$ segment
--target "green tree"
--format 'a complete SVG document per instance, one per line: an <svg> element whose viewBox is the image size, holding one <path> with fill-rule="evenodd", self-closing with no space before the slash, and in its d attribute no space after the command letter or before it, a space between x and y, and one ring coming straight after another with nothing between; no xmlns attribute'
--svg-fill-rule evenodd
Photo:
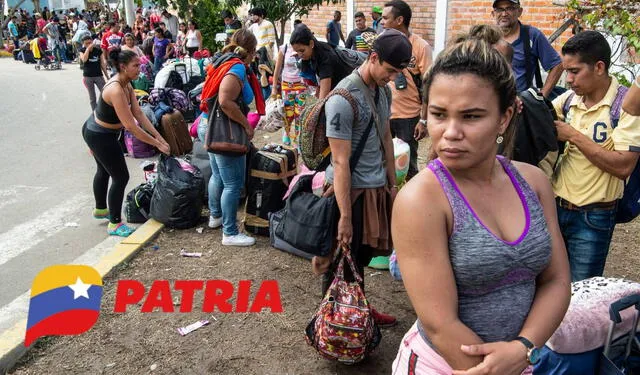
<svg viewBox="0 0 640 375"><path fill-rule="evenodd" d="M279 32L276 25L276 36L278 45L282 45L284 40L284 36L286 24L293 15L300 16L308 15L309 11L324 4L336 4L341 2L341 0L250 0L249 2L252 7L259 7L265 9L267 13L267 19L280 25ZM243 0L229 0L228 4L234 7L239 7L243 2Z"/></svg>
<svg viewBox="0 0 640 375"><path fill-rule="evenodd" d="M215 51L221 48L221 44L215 41L216 34L224 32L224 23L220 15L221 11L226 8L224 3L218 0L155 0L156 4L162 8L167 8L170 6L177 10L178 16L181 20L195 21L203 37L203 45L211 51Z"/></svg>
<svg viewBox="0 0 640 375"><path fill-rule="evenodd" d="M590 29L597 30L617 38L613 45L614 65L621 73L615 74L622 83L628 85L632 77L640 73L640 63L638 53L640 53L640 2L636 0L569 0L566 5L571 16L575 17Z"/></svg>

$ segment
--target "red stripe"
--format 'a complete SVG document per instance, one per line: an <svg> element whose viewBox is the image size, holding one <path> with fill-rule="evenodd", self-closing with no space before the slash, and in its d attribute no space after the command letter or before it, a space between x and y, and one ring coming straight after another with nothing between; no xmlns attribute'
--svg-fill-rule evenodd
<svg viewBox="0 0 640 375"><path fill-rule="evenodd" d="M42 320L27 330L25 337L25 346L30 346L32 342L40 337L48 335L75 335L83 333L90 329L94 325L98 319L99 311L85 309L83 310L77 309L75 310L70 310L56 314Z"/></svg>
<svg viewBox="0 0 640 375"><path fill-rule="evenodd" d="M408 375L415 375L416 373L416 368L418 357L418 355L414 352L412 350L409 359L408 371Z"/></svg>

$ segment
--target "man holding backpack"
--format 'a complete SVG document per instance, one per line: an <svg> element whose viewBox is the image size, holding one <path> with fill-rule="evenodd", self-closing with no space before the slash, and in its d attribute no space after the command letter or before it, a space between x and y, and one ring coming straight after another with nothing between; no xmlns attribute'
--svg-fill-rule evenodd
<svg viewBox="0 0 640 375"><path fill-rule="evenodd" d="M567 82L573 89L559 97L552 103L561 121L556 121L558 139L566 142L564 153L557 165L552 182L557 201L558 219L569 257L573 282L602 275L616 221L619 200L623 195L626 178L630 176L637 163L640 150L640 117L632 116L620 108L627 89L619 84L616 78L610 75L611 49L605 38L597 31L584 31L572 37L562 48L562 57L564 68L567 72Z"/></svg>
<svg viewBox="0 0 640 375"><path fill-rule="evenodd" d="M338 243L349 246L356 266L361 276L374 255L389 255L391 247L390 224L392 203L396 193L393 147L389 123L391 99L391 91L385 86L411 62L411 44L406 36L395 30L386 30L373 41L371 53L363 65L339 83L337 87L348 90L356 103L357 117L349 100L341 95L331 95L325 104L326 132L331 150L331 164L326 171L326 181L332 186L340 213L337 229ZM332 259L330 255L326 257L314 257L312 264L316 273L324 273L323 293L327 290L333 278L329 267ZM378 326L389 326L397 323L395 318L373 310L372 314ZM350 157L359 152L354 158L355 167L350 167Z"/></svg>
<svg viewBox="0 0 640 375"><path fill-rule="evenodd" d="M520 24L519 18L522 14L523 10L520 5L520 0L498 0L493 2L493 9L492 14L503 33L505 40L512 44L515 51L512 65L518 92L524 91L533 86L540 88L544 97L552 99L551 94L563 71L560 57L550 44L542 32L533 26ZM549 72L546 80L543 85L539 66L540 62L545 70Z"/></svg>

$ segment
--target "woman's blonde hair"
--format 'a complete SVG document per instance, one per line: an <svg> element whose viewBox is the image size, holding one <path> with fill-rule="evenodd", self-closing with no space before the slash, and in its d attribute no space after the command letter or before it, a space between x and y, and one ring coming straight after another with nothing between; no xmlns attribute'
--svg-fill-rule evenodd
<svg viewBox="0 0 640 375"><path fill-rule="evenodd" d="M227 53L231 52L237 54L242 59L244 59L252 53L256 52L257 40L252 32L245 28L243 28L238 30L233 34L229 43L222 49L222 53Z"/></svg>
<svg viewBox="0 0 640 375"><path fill-rule="evenodd" d="M490 83L498 98L498 104L501 113L505 113L509 107L514 107L517 93L515 80L510 66L502 55L484 40L472 38L451 45L441 53L431 67L425 78L423 86L424 102L429 103L429 92L435 78L441 74L451 75L474 74ZM516 117L515 111L506 130L502 135L504 139L502 143L502 154L511 157L514 141ZM431 149L430 159L436 159L435 152Z"/></svg>

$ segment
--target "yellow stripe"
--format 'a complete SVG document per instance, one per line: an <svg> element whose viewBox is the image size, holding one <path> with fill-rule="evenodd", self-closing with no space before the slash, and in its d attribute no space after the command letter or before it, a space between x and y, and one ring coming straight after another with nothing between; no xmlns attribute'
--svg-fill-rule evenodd
<svg viewBox="0 0 640 375"><path fill-rule="evenodd" d="M35 278L32 284L31 291L31 297L33 297L50 290L69 285L75 284L78 277L86 284L90 284L102 286L103 284L100 274L92 267L83 265L56 265L45 268Z"/></svg>

